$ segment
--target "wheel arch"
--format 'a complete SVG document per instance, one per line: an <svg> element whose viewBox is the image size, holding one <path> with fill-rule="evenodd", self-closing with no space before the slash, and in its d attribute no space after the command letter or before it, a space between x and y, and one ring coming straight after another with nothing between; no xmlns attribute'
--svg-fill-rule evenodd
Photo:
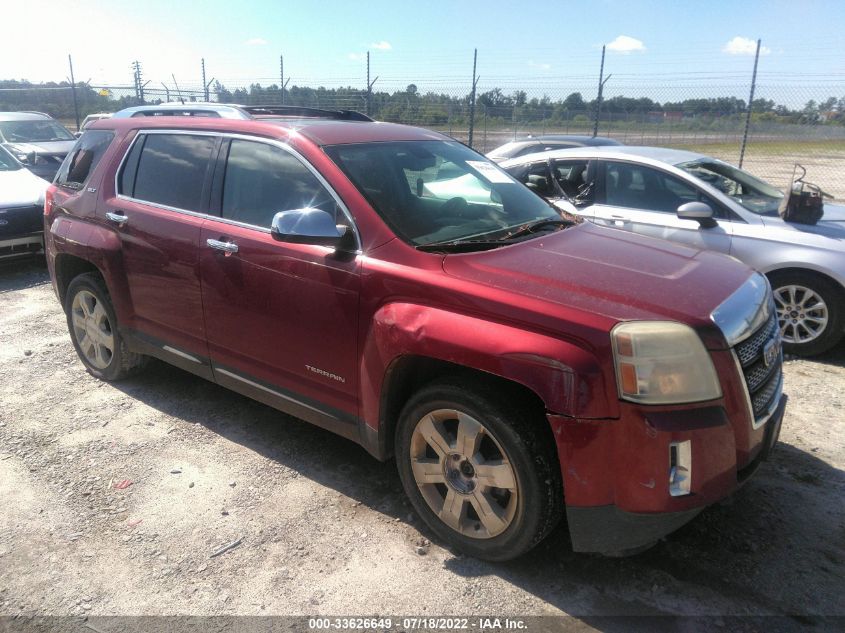
<svg viewBox="0 0 845 633"><path fill-rule="evenodd" d="M479 381L495 387L510 398L517 399L537 412L537 420L545 414L546 408L542 399L537 393L525 385L507 378L474 368L418 354L407 354L394 359L387 369L380 397L378 443L378 453L380 458L387 459L393 456L393 441L401 411L412 395L425 386L445 377L469 382ZM555 442L549 424L544 425L548 433L549 441Z"/></svg>
<svg viewBox="0 0 845 633"><path fill-rule="evenodd" d="M96 273L104 278L102 271L94 264L91 261L75 255L67 253L60 253L56 255L54 265L56 284L56 289L60 303L64 306L68 287L73 279L81 274L88 273Z"/></svg>

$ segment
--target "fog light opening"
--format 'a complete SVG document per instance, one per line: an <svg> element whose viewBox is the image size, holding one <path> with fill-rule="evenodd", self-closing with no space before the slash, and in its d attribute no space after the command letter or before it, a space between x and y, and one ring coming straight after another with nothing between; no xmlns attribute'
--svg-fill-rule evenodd
<svg viewBox="0 0 845 633"><path fill-rule="evenodd" d="M691 442L688 440L681 442L672 442L669 448L670 452L669 469L669 490L671 496L681 496L690 494L691 474Z"/></svg>

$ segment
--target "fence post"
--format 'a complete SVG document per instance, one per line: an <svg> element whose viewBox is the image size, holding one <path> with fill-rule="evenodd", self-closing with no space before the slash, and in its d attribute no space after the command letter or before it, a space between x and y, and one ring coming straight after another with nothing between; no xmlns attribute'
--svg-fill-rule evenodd
<svg viewBox="0 0 845 633"><path fill-rule="evenodd" d="M473 65L472 86L470 101L468 137L468 143L469 147L473 147L474 118L475 114L475 108L476 90L478 79L476 75L477 59L477 49L474 49Z"/></svg>
<svg viewBox="0 0 845 633"><path fill-rule="evenodd" d="M599 120L601 108L603 89L604 82L603 79L603 71L605 59L605 54L606 48L603 44L602 51L599 81L598 86L597 103L592 137L596 137L598 132Z"/></svg>
<svg viewBox="0 0 845 633"><path fill-rule="evenodd" d="M761 43L761 39L758 39L756 49L750 92L749 100L747 108L746 118L743 135L738 166L742 167L750 124L752 109L756 83L756 77Z"/></svg>
<svg viewBox="0 0 845 633"><path fill-rule="evenodd" d="M80 118L77 98L75 82L72 63L72 59L70 53L68 57L70 73L70 77L74 107L76 128L77 132L79 131L80 127Z"/></svg>

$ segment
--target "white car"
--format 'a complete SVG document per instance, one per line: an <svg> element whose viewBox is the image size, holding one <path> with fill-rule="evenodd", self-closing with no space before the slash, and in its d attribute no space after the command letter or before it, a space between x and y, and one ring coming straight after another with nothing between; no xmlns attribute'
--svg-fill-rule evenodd
<svg viewBox="0 0 845 633"><path fill-rule="evenodd" d="M785 222L777 213L783 195L778 189L721 160L692 152L655 147L588 147L531 154L500 163L509 173L560 208L579 215L596 223L730 254L766 274L773 288L785 351L806 356L822 353L838 343L845 327L845 206L825 204L823 218L815 225Z"/></svg>
<svg viewBox="0 0 845 633"><path fill-rule="evenodd" d="M43 250L43 218L44 196L49 183L28 170L5 149L0 146L0 258L9 257Z"/></svg>

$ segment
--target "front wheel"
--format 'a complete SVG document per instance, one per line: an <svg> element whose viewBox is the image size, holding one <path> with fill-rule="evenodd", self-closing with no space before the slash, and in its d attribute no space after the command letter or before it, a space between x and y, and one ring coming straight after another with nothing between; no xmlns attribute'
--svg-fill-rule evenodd
<svg viewBox="0 0 845 633"><path fill-rule="evenodd" d="M395 440L397 464L404 489L418 513L438 536L459 550L480 559L499 561L516 557L532 548L554 527L562 511L562 487L553 438L543 433L545 421L536 409L517 399L503 397L492 388L479 384L463 389L443 381L427 386L414 395L403 409Z"/></svg>
<svg viewBox="0 0 845 633"><path fill-rule="evenodd" d="M810 274L798 272L774 273L770 277L779 323L784 350L788 353L804 356L821 354L836 345L842 337L844 311L842 291L825 279Z"/></svg>
<svg viewBox="0 0 845 633"><path fill-rule="evenodd" d="M144 366L147 357L130 351L118 331L116 318L107 289L101 277L93 272L76 276L68 286L65 309L69 331L76 351L89 373L98 378L108 381L116 381L127 377Z"/></svg>

